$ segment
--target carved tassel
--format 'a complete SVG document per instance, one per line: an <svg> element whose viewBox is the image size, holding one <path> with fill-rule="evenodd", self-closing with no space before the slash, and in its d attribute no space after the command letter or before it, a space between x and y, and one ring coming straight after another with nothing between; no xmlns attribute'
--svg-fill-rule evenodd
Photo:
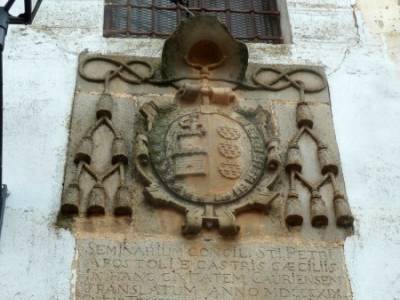
<svg viewBox="0 0 400 300"><path fill-rule="evenodd" d="M108 93L103 93L100 98L97 104L96 116L98 120L99 119L103 117L110 119L112 118L113 100L112 96Z"/></svg>
<svg viewBox="0 0 400 300"><path fill-rule="evenodd" d="M302 209L302 207L299 198L298 193L292 191L288 193L288 197L286 203L286 217L285 219L287 226L291 227L296 226L301 226L303 222Z"/></svg>
<svg viewBox="0 0 400 300"><path fill-rule="evenodd" d="M119 163L127 164L128 162L128 150L125 142L122 138L118 137L113 140L112 149L112 163L115 164L121 162Z"/></svg>
<svg viewBox="0 0 400 300"><path fill-rule="evenodd" d="M176 96L184 101L193 102L197 100L201 90L201 85L197 85L185 84L181 87Z"/></svg>
<svg viewBox="0 0 400 300"><path fill-rule="evenodd" d="M296 114L297 124L299 128L303 127L307 127L311 129L313 126L313 119L310 108L306 102L299 102L297 106Z"/></svg>
<svg viewBox="0 0 400 300"><path fill-rule="evenodd" d="M313 227L320 227L327 226L328 224L327 210L326 205L318 191L314 191L312 192L311 201L311 222Z"/></svg>
<svg viewBox="0 0 400 300"><path fill-rule="evenodd" d="M326 174L330 172L337 176L338 172L338 167L330 152L329 151L327 146L323 145L318 147L318 156L321 168L321 170L322 174Z"/></svg>
<svg viewBox="0 0 400 300"><path fill-rule="evenodd" d="M69 215L67 216L76 215L79 213L80 193L80 189L78 183L72 183L70 184L69 184L64 193L64 195L62 200L61 213L64 215Z"/></svg>
<svg viewBox="0 0 400 300"><path fill-rule="evenodd" d="M77 152L76 152L74 161L77 164L81 161L85 162L89 164L90 164L91 160L91 156L93 148L93 142L91 137L84 137L82 139Z"/></svg>
<svg viewBox="0 0 400 300"><path fill-rule="evenodd" d="M132 214L131 199L131 195L129 189L126 185L120 185L118 189L115 196L114 203L114 214L118 216L131 216Z"/></svg>
<svg viewBox="0 0 400 300"><path fill-rule="evenodd" d="M215 87L211 89L211 101L214 103L227 105L234 101L235 97L235 95L230 88L215 88Z"/></svg>
<svg viewBox="0 0 400 300"><path fill-rule="evenodd" d="M136 148L137 152L136 156L137 156L139 160L142 165L147 165L149 160L149 156L148 143L147 137L143 135L138 135L137 139L137 143Z"/></svg>
<svg viewBox="0 0 400 300"><path fill-rule="evenodd" d="M193 212L189 211L186 216L186 221L185 225L182 226L182 233L186 235L192 235L197 234L201 231L203 218L202 220L202 212L197 210Z"/></svg>
<svg viewBox="0 0 400 300"><path fill-rule="evenodd" d="M91 191L89 195L88 205L87 212L88 215L104 215L105 213L105 206L107 198L107 196L103 185L101 184L95 184Z"/></svg>
<svg viewBox="0 0 400 300"><path fill-rule="evenodd" d="M337 226L342 227L350 227L353 225L354 219L353 214L352 216L351 210L348 203L342 194L338 193L334 195L334 206L336 218L336 222Z"/></svg>
<svg viewBox="0 0 400 300"><path fill-rule="evenodd" d="M219 231L221 235L226 236L232 236L238 234L240 230L240 225L239 227L236 223L235 225L235 218L234 216L222 215L219 220Z"/></svg>
<svg viewBox="0 0 400 300"><path fill-rule="evenodd" d="M302 168L302 164L301 153L299 148L298 145L290 145L288 151L288 156L286 168L287 172L295 171L300 172L301 172Z"/></svg>
<svg viewBox="0 0 400 300"><path fill-rule="evenodd" d="M278 149L279 149L279 142L276 140L272 140L268 145L267 164L268 169L273 171L277 169L281 163L281 160Z"/></svg>

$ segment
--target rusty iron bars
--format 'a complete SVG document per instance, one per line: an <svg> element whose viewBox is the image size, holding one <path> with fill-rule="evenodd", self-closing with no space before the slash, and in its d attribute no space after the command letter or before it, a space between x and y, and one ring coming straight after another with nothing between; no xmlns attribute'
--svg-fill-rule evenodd
<svg viewBox="0 0 400 300"><path fill-rule="evenodd" d="M221 0L217 1L203 0L192 0L184 2L186 8L195 15L212 15L217 16L220 21L225 24L234 37L241 40L255 42L259 41L276 44L283 43L283 39L280 26L280 12L278 8L276 0L251 0L247 1L235 0ZM141 37L145 36L158 37L166 37L173 33L177 26L181 21L190 17L190 14L184 9L183 5L175 4L175 1L163 0L106 0L104 18L104 36L109 37L127 37L132 36Z"/></svg>
<svg viewBox="0 0 400 300"><path fill-rule="evenodd" d="M14 0L8 0L0 9L0 78L0 185L1 189L0 200L0 237L1 235L1 230L2 226L5 207L5 203L7 195L7 186L3 184L3 178L2 174L3 168L3 52L5 44L5 40L9 24L16 24L27 25L32 23L37 13L42 2L42 0L37 0L33 6L32 0L24 0L24 12L17 16L13 16L8 13L16 1Z"/></svg>

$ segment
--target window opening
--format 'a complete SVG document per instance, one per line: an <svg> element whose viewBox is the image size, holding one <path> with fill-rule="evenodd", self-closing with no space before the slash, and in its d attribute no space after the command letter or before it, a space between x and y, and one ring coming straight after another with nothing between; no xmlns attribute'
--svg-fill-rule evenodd
<svg viewBox="0 0 400 300"><path fill-rule="evenodd" d="M180 21L190 17L190 11L195 15L212 15L217 16L220 22L224 23L235 38L246 41L260 41L277 44L283 43L283 39L280 26L280 12L276 0L168 0L106 0L105 9L104 32L104 36L109 37L141 37L145 36L158 37L168 37L176 28Z"/></svg>

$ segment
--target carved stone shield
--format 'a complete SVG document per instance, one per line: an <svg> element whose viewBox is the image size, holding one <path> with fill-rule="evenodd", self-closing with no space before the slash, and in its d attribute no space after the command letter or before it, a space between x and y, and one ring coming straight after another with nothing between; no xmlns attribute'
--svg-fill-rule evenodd
<svg viewBox="0 0 400 300"><path fill-rule="evenodd" d="M143 133L138 135L137 169L145 186L144 193L148 201L155 205L172 206L186 214L186 223L183 229L184 233L198 233L202 226L210 227L218 227L222 234L236 234L239 229L235 222L235 215L248 209L268 210L273 200L277 199L278 193L272 191L272 186L275 182L279 172L278 168L280 164L276 137L272 135L273 130L269 113L260 107L249 109L243 107L242 102L230 89L199 86L182 86L171 104L146 102L140 110L145 120Z"/></svg>
<svg viewBox="0 0 400 300"><path fill-rule="evenodd" d="M153 128L149 135L150 156L153 167L161 181L165 184L172 193L184 200L196 203L212 204L233 202L246 194L252 189L262 176L266 159L264 143L264 139L259 129L242 115L234 111L220 111L217 106L209 105L202 105L196 107L186 108L167 112L154 123Z"/></svg>

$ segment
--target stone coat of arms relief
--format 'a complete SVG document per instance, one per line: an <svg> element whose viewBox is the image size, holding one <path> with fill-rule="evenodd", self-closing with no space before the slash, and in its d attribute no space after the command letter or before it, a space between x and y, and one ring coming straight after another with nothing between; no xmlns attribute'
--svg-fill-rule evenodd
<svg viewBox="0 0 400 300"><path fill-rule="evenodd" d="M309 228L323 228L329 225L345 232L352 229L353 219L346 196L331 120L326 78L317 67L248 65L248 51L245 45L233 39L224 26L212 17L197 17L183 23L165 43L161 60L101 55L82 54L80 62L77 95L83 90L97 90L88 94L89 102L75 103L72 119L71 135L60 216L97 217L104 215L135 217L135 196L158 209L172 208L186 217L181 232L185 235L194 235L204 230L216 229L224 236L236 236L240 229L236 219L239 214L246 212L263 212L281 224L281 232L311 224ZM134 99L125 99L133 89L136 93ZM276 214L268 215L273 207Z"/></svg>
<svg viewBox="0 0 400 300"><path fill-rule="evenodd" d="M245 44L235 41L224 26L213 17L195 17L184 21L164 45L161 58L141 58L129 56L82 53L80 57L76 89L72 114L63 193L57 225L71 229L76 239L76 256L73 287L76 299L150 299L225 300L352 299L343 256L343 240L352 233L354 220L347 200L334 132L327 81L321 68L314 66L280 65L264 65L248 63L248 51Z"/></svg>

